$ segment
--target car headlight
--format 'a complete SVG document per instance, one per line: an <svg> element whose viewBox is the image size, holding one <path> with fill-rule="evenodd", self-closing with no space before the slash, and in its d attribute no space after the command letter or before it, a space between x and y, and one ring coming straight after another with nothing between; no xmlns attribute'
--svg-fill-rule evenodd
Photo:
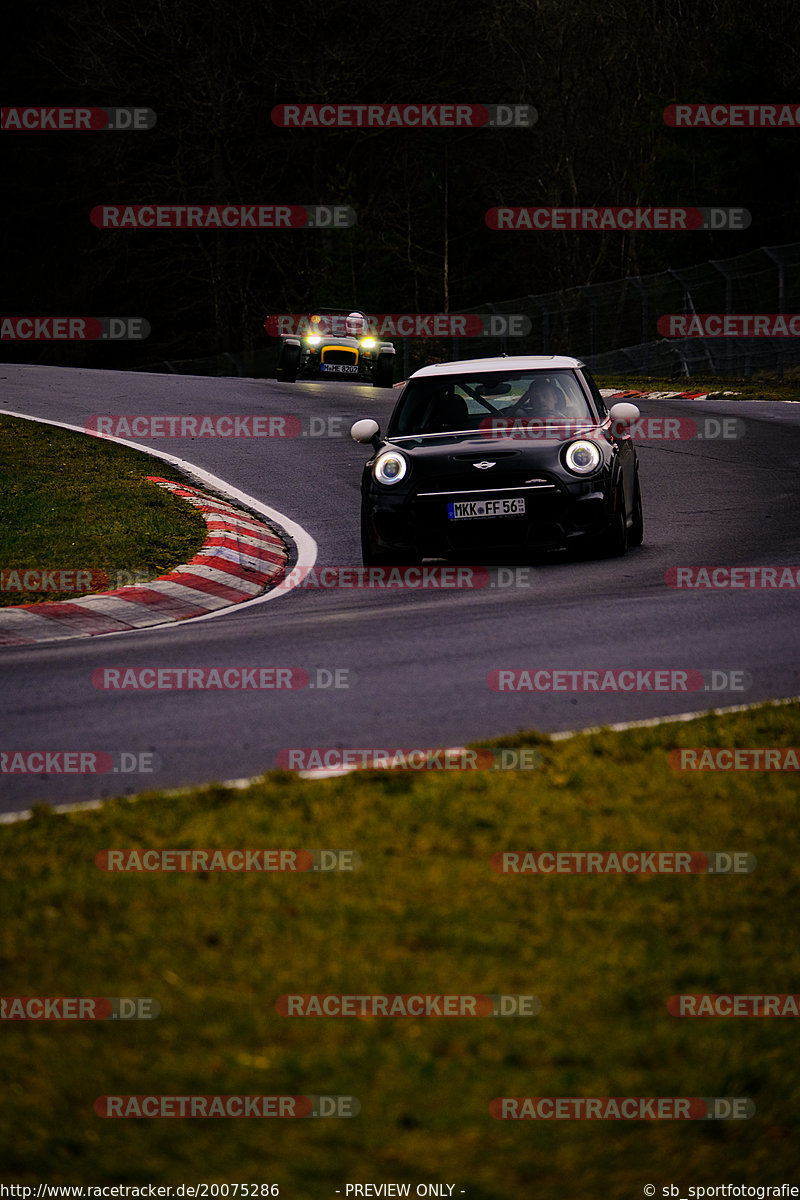
<svg viewBox="0 0 800 1200"><path fill-rule="evenodd" d="M377 482L387 485L392 485L401 481L407 473L407 461L404 456L395 451L385 451L378 456L373 465L373 475Z"/></svg>
<svg viewBox="0 0 800 1200"><path fill-rule="evenodd" d="M321 336L316 334L311 334L307 336L307 344L311 346L317 346L322 340Z"/></svg>
<svg viewBox="0 0 800 1200"><path fill-rule="evenodd" d="M361 340L361 347L364 349L370 349L374 348L376 344L376 340L371 337L367 337Z"/></svg>
<svg viewBox="0 0 800 1200"><path fill-rule="evenodd" d="M568 470L579 475L588 475L597 469L601 462L602 457L599 448L594 442L586 440L578 440L571 443L568 447L565 454L565 464Z"/></svg>

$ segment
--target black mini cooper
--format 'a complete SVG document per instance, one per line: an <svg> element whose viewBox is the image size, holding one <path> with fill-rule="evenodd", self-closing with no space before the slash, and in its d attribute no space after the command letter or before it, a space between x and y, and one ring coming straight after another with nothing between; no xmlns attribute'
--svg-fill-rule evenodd
<svg viewBox="0 0 800 1200"><path fill-rule="evenodd" d="M582 545L600 554L621 555L644 539L637 453L627 426L640 415L633 404L617 403L609 411L587 368L575 358L549 356L501 357L432 365L413 373L400 395L383 437L374 419L356 421L350 436L374 448L362 478L361 538L364 565L420 562L424 557L461 557L478 552L520 554Z"/></svg>

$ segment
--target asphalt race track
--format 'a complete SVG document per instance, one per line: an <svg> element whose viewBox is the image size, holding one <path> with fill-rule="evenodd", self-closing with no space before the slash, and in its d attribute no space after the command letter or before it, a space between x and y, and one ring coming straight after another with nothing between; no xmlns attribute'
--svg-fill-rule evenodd
<svg viewBox="0 0 800 1200"><path fill-rule="evenodd" d="M522 571L509 586L451 591L297 588L274 599L215 617L127 634L0 649L2 750L123 751L158 755L157 771L124 775L1 775L0 812L18 812L36 802L59 804L143 790L254 776L275 767L280 750L295 747L417 747L455 745L525 729L555 731L800 695L797 644L797 590L678 590L665 585L665 571L677 565L800 565L800 404L649 400L640 404L644 416L739 416L746 434L734 440L639 441L646 543L620 560L550 561ZM81 426L93 414L294 414L302 420L306 437L132 439L185 459L299 523L318 544L317 566L359 566L359 480L368 451L349 439L351 421L369 415L384 424L398 393L359 386L119 373L3 365L0 377L0 412L15 411ZM621 667L745 672L743 688L669 693L497 693L486 685L492 670ZM335 671L346 687L318 686L291 691L107 691L92 685L94 670L130 667L300 667L324 685Z"/></svg>

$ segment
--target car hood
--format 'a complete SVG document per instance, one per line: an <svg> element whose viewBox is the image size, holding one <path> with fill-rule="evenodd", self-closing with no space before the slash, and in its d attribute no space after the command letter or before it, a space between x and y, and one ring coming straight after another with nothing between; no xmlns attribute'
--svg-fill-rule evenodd
<svg viewBox="0 0 800 1200"><path fill-rule="evenodd" d="M606 461L612 442L603 426L588 424L578 432L565 432L565 436L530 437L519 434L515 436L482 435L478 433L448 434L418 438L393 436L385 440L382 448L394 446L409 457L416 480L435 477L452 485L466 486L493 488L495 480L500 483L517 479L520 474L527 475L533 470L565 474L560 454L564 445L579 438L591 438L603 448Z"/></svg>
<svg viewBox="0 0 800 1200"><path fill-rule="evenodd" d="M607 444L610 440L606 426L588 423L568 428L551 426L540 434L536 427L526 430L520 429L509 435L490 430L465 433L445 433L434 435L387 435L384 439L385 445L394 445L416 459L442 459L452 455L490 459L494 456L526 456L541 450L547 454L569 442L582 438L588 438Z"/></svg>

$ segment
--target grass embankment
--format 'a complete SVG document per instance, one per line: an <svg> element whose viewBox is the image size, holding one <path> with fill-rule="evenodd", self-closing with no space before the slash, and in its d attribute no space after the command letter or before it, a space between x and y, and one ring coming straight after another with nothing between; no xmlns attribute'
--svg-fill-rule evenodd
<svg viewBox="0 0 800 1200"><path fill-rule="evenodd" d="M600 387L643 392L681 392L707 394L712 398L731 400L800 400L800 380L787 371L787 376L782 380L771 377L740 379L730 376L693 376L675 378L610 375L599 374L595 377Z"/></svg>
<svg viewBox="0 0 800 1200"><path fill-rule="evenodd" d="M40 571L98 571L88 592L108 590L119 571L121 582L143 582L189 560L202 546L208 530L198 510L147 479L148 474L183 482L185 478L169 464L113 442L26 420L0 415L0 606L58 600L88 593L84 586L78 591L20 591L21 579L9 572ZM60 574L49 578L48 584L71 582Z"/></svg>
<svg viewBox="0 0 800 1200"><path fill-rule="evenodd" d="M791 1183L797 1163L800 1075L797 1064L797 1021L782 1019L677 1019L665 1006L673 993L780 993L800 991L798 775L772 772L678 773L667 764L671 747L800 745L800 704L551 743L538 735L516 735L505 744L538 746L542 768L522 773L366 773L313 783L275 772L243 792L213 786L182 794L115 800L96 812L57 816L39 807L31 820L0 828L0 871L5 899L0 938L4 996L153 996L162 1006L156 1021L119 1023L5 1022L2 1061L5 1174L15 1182L276 1182L285 1197L315 1200L347 1182L449 1182L475 1200L641 1197L644 1184ZM757 870L742 876L500 876L490 869L491 854L503 849L740 850L756 855ZM745 1122L499 1122L488 1115L494 1096L747 1096L756 1102L756 1116ZM353 1094L363 1109L355 1119L310 1121L102 1119L92 1111L96 1096L150 1094ZM274 1010L281 993L534 993L544 1007L533 1019L290 1019ZM363 856L358 872L333 874L107 874L93 864L98 850L128 848L348 848Z"/></svg>

